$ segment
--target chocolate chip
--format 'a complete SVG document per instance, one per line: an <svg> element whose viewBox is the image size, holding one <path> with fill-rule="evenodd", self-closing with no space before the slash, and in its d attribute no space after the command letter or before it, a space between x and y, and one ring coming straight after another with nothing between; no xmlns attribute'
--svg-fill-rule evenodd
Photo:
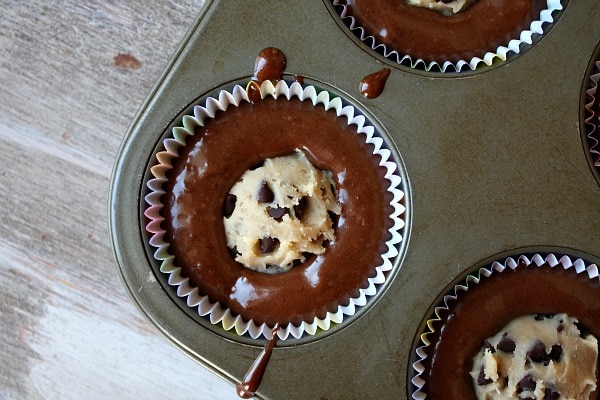
<svg viewBox="0 0 600 400"><path fill-rule="evenodd" d="M262 181L261 185L257 193L257 201L260 203L271 203L274 199L274 194L273 192L266 181Z"/></svg>
<svg viewBox="0 0 600 400"><path fill-rule="evenodd" d="M265 238L259 239L259 250L261 254L266 254L272 252L279 242L278 238L266 237Z"/></svg>
<svg viewBox="0 0 600 400"><path fill-rule="evenodd" d="M527 357L532 361L538 363L544 362L547 358L546 349L545 345L542 341L538 340L534 344L527 353Z"/></svg>
<svg viewBox="0 0 600 400"><path fill-rule="evenodd" d="M223 214L225 218L229 218L231 216L235 209L237 198L234 194L229 193L226 197L223 207Z"/></svg>
<svg viewBox="0 0 600 400"><path fill-rule="evenodd" d="M477 378L477 384L480 386L482 386L492 383L492 379L488 378L485 377L485 373L483 365L480 370L479 374Z"/></svg>
<svg viewBox="0 0 600 400"><path fill-rule="evenodd" d="M578 321L574 323L575 324L579 331L579 336L584 339L588 337L590 334L589 330Z"/></svg>
<svg viewBox="0 0 600 400"><path fill-rule="evenodd" d="M264 160L250 167L249 170L255 170L264 166Z"/></svg>
<svg viewBox="0 0 600 400"><path fill-rule="evenodd" d="M509 353L513 353L516 347L516 345L515 341L507 336L507 333L504 333L497 346L497 349L504 352Z"/></svg>
<svg viewBox="0 0 600 400"><path fill-rule="evenodd" d="M280 222L282 218L283 218L283 216L289 212L289 209L284 207L268 207L267 210L269 215L273 218Z"/></svg>
<svg viewBox="0 0 600 400"><path fill-rule="evenodd" d="M545 319L551 319L553 318L555 314L547 313L545 314L536 314L534 318L535 318L535 320L541 321Z"/></svg>
<svg viewBox="0 0 600 400"><path fill-rule="evenodd" d="M558 392L556 392L549 388L546 388L544 392L544 395L543 400L558 400L560 397L560 393Z"/></svg>
<svg viewBox="0 0 600 400"><path fill-rule="evenodd" d="M302 256L304 257L304 261L300 260L302 259L297 259L293 261L293 266L297 266L305 263L309 263L313 262L316 257L316 255L312 253L308 252L302 252Z"/></svg>
<svg viewBox="0 0 600 400"><path fill-rule="evenodd" d="M556 344L552 346L551 349L550 353L548 355L551 360L558 361L560 358L562 354L562 347L560 344Z"/></svg>
<svg viewBox="0 0 600 400"><path fill-rule="evenodd" d="M334 184L330 184L330 188L331 192L334 196L334 198L337 198L337 190Z"/></svg>
<svg viewBox="0 0 600 400"><path fill-rule="evenodd" d="M329 210L328 209L328 214L330 219L332 223L332 227L334 228L338 226L339 219L339 215L335 214L333 211Z"/></svg>
<svg viewBox="0 0 600 400"><path fill-rule="evenodd" d="M489 350L491 354L493 354L497 351L496 350L492 344L487 340L485 340L484 343L484 349L488 349Z"/></svg>
<svg viewBox="0 0 600 400"><path fill-rule="evenodd" d="M308 199L307 197L303 197L299 200L298 204L293 206L295 217L300 220L304 214Z"/></svg>
<svg viewBox="0 0 600 400"><path fill-rule="evenodd" d="M234 246L233 248L228 248L229 252L230 256L235 259L238 256L242 254L238 251L237 247Z"/></svg>
<svg viewBox="0 0 600 400"><path fill-rule="evenodd" d="M524 391L531 391L535 390L536 386L536 382L532 377L532 376L528 374L517 383L517 392L520 393Z"/></svg>

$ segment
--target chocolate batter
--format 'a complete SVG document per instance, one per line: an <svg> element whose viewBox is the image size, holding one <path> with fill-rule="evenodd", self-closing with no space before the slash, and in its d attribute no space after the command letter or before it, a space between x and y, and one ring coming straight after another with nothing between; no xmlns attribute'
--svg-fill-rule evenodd
<svg viewBox="0 0 600 400"><path fill-rule="evenodd" d="M472 386L471 370L473 357L479 350L486 338L494 334L510 321L523 314L543 314L566 313L574 317L596 337L600 334L600 281L596 279L589 279L586 274L577 274L573 269L565 270L559 266L552 268L546 265L540 267L519 265L515 271L507 270L482 279L478 285L470 285L468 292L459 291L458 300L452 302L450 310L441 315L441 321L434 323L435 334L428 335L433 344L427 348L428 358L423 362L427 372L422 378L427 382L422 391L427 394L427 399L456 399L475 400L476 396ZM595 399L598 393L594 393L591 398Z"/></svg>
<svg viewBox="0 0 600 400"><path fill-rule="evenodd" d="M356 25L363 28L367 34L375 38L376 43L386 45L388 51L395 50L402 56L409 55L414 59L422 59L427 62L436 61L440 63L446 61L454 62L483 56L488 50L493 52L501 45L507 45L510 40L518 38L521 31L528 29L532 21L539 19L541 10L546 9L546 0L479 0L466 10L451 16L446 16L436 11L409 5L404 0L348 0L339 2L346 5L348 14L356 20Z"/></svg>
<svg viewBox="0 0 600 400"><path fill-rule="evenodd" d="M362 95L366 98L371 99L378 97L384 91L385 83L390 74L390 68L384 68L384 69L368 75L363 78L360 83L360 91Z"/></svg>
<svg viewBox="0 0 600 400"><path fill-rule="evenodd" d="M255 61L254 72L252 80L248 83L247 91L251 102L255 102L260 101L261 97L260 92L260 87L263 82L269 80L275 82L282 79L287 63L286 58L282 51L273 47L268 47L260 51Z"/></svg>
<svg viewBox="0 0 600 400"><path fill-rule="evenodd" d="M240 398L249 399L254 397L261 383L273 350L277 341L277 333L280 327L276 326L273 330L272 336L245 375L242 382L238 383L236 386L236 392Z"/></svg>
<svg viewBox="0 0 600 400"><path fill-rule="evenodd" d="M253 103L244 103L220 113L187 139L167 176L169 180L164 186L166 194L162 196L165 239L170 244L169 252L175 256L174 265L182 268L182 276L189 276L192 284L213 301L217 301L245 319L252 319L258 324L265 322L270 325L291 323L298 324L303 320L312 321L314 317L323 318L327 311L335 311L338 305L347 305L349 298L358 296L358 289L366 287L368 278L375 275L375 267L381 263L381 253L389 236L391 199L386 190L389 182L383 178L385 170L378 166L379 157L372 155L372 146L365 143L362 135L358 135L354 126L348 126L344 118L337 117L334 111L325 111L322 106L296 100L275 99L269 98ZM330 243L325 253L282 274L270 275L247 269L235 262L226 245L222 212L227 193L243 172L260 164L263 159L290 154L296 148L302 149L316 167L333 173L342 210L336 228L336 240Z"/></svg>

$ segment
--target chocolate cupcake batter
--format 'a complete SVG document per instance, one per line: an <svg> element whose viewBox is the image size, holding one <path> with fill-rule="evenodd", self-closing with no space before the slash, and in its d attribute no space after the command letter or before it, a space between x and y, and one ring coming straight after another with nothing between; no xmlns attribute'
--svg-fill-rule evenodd
<svg viewBox="0 0 600 400"><path fill-rule="evenodd" d="M467 292L459 291L458 299L453 301L449 311L445 309L440 321L434 322L435 333L427 335L433 344L427 347L428 356L423 363L426 371L423 377L425 384L422 391L427 394L427 400L456 399L473 400L477 399L470 374L473 358L478 352L486 339L502 329L507 323L524 314L548 314L565 313L575 318L597 338L600 333L600 301L600 280L591 279L585 274L577 274L573 269L565 270L561 267L552 268L545 264L539 267L519 265L516 270L506 270L501 273L495 273L488 278L482 278L479 284L470 285ZM594 392L589 399L597 399L597 392Z"/></svg>
<svg viewBox="0 0 600 400"><path fill-rule="evenodd" d="M261 101L260 88L261 84L268 80L275 82L283 79L283 74L285 70L287 63L286 57L281 50L274 47L268 47L260 51L255 61L254 70L254 74L252 80L248 83L247 90L248 95L251 102Z"/></svg>
<svg viewBox="0 0 600 400"><path fill-rule="evenodd" d="M389 68L384 68L384 69L368 75L363 78L360 83L360 91L362 95L366 98L371 99L378 97L384 91L385 83L391 72Z"/></svg>
<svg viewBox="0 0 600 400"><path fill-rule="evenodd" d="M501 45L507 45L510 40L518 38L521 31L528 29L532 21L539 19L541 10L546 9L546 0L479 0L462 12L448 16L434 10L410 5L404 0L347 0L339 2L347 6L347 14L355 19L355 25L364 29L367 36L373 36L377 44L384 44L388 51L396 50L401 56L408 55L415 59L422 59L427 62L435 61L439 63L446 61L454 62L483 56L488 50L493 52Z"/></svg>
<svg viewBox="0 0 600 400"><path fill-rule="evenodd" d="M372 154L373 150L356 131L332 111L325 111L322 106L296 100L269 98L253 103L244 102L238 107L231 107L197 129L173 161L173 168L166 174L169 180L164 186L166 194L162 196L165 236L171 254L175 256L174 263L201 293L231 309L233 313L260 324L264 322L270 325L310 321L348 303L349 298L357 296L359 288L367 287L367 279L375 275L375 267L381 263L381 254L388 236L387 230L391 226L389 196L386 191L389 182L384 178L385 169L378 166L380 158ZM337 199L343 209L336 226L336 239L329 244L326 252L282 274L270 275L248 269L235 262L226 244L223 223L223 208L228 192L244 171L259 165L266 158L290 154L295 148L302 149L315 167L332 172L338 192Z"/></svg>

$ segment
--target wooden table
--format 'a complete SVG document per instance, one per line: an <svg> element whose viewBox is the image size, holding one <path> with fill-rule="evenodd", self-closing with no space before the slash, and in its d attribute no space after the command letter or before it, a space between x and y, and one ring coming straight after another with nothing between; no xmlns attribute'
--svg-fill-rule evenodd
<svg viewBox="0 0 600 400"><path fill-rule="evenodd" d="M237 399L231 385L186 357L157 333L132 304L121 283L110 245L107 226L107 194L112 165L120 143L135 113L203 5L204 0L134 1L91 1L1 0L0 24L0 312L0 399Z"/></svg>

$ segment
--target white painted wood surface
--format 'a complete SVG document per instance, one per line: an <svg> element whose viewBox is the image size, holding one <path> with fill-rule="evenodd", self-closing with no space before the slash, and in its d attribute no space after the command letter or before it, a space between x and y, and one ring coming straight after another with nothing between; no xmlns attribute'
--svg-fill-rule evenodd
<svg viewBox="0 0 600 400"><path fill-rule="evenodd" d="M0 210L0 399L236 399L233 386L190 360L164 339L141 315L129 299L118 276L107 233L107 193L111 169L116 152L132 118L201 8L205 0L86 0L0 0Z"/></svg>

